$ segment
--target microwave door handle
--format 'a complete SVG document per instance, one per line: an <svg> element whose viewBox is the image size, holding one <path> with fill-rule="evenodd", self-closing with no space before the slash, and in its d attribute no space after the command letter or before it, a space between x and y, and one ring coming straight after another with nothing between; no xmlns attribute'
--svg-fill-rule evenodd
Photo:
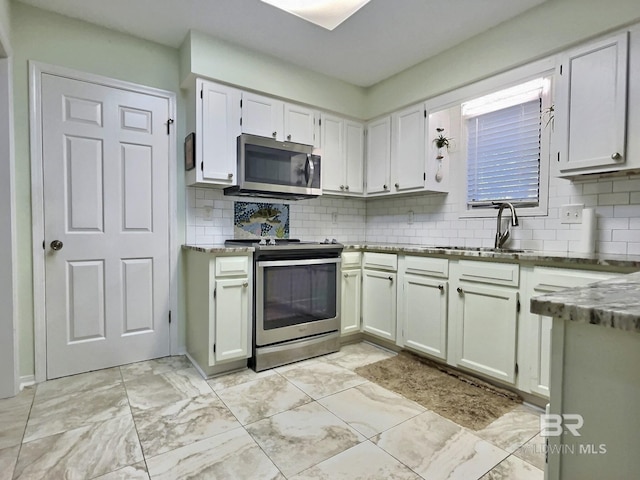
<svg viewBox="0 0 640 480"><path fill-rule="evenodd" d="M314 174L315 168L312 159L311 160L311 155L307 155L306 163L305 168L305 179L307 183L307 187L310 188L312 185Z"/></svg>

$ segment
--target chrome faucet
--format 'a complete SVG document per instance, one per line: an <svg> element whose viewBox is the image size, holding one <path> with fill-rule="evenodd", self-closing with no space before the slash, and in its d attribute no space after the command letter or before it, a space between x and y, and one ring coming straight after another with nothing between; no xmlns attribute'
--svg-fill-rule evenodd
<svg viewBox="0 0 640 480"><path fill-rule="evenodd" d="M504 208L509 208L511 211L511 226L518 226L519 224L517 215L514 206L510 203L507 202L499 204L497 219L497 228L494 247L497 249L502 247L506 242L510 235L510 228L508 224L505 232L501 232L502 215Z"/></svg>

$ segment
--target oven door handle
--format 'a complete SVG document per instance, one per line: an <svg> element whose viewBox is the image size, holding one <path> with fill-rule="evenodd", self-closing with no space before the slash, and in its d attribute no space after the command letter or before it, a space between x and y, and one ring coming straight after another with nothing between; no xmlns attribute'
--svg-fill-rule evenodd
<svg viewBox="0 0 640 480"><path fill-rule="evenodd" d="M324 258L322 259L308 259L286 260L276 260L258 261L256 265L260 268L269 267L288 266L309 265L334 264L338 264L342 262L340 258Z"/></svg>
<svg viewBox="0 0 640 480"><path fill-rule="evenodd" d="M312 158L313 157L309 154L308 153L307 158L305 164L305 173L306 187L311 188L313 181L314 176L315 168Z"/></svg>

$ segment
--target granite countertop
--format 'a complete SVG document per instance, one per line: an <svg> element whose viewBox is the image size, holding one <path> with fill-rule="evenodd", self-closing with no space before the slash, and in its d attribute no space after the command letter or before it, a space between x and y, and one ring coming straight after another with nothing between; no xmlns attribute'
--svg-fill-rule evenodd
<svg viewBox="0 0 640 480"><path fill-rule="evenodd" d="M599 282L583 287L566 289L560 292L542 295L531 299L531 312L570 321L604 326L632 332L640 332L640 271L612 279Z"/></svg>
<svg viewBox="0 0 640 480"><path fill-rule="evenodd" d="M467 259L483 259L512 260L522 262L549 262L572 266L580 265L589 266L608 266L635 269L640 270L640 255L602 254L598 253L592 254L557 252L547 252L531 250L509 249L496 250L491 248L477 247L447 247L401 244L391 244L359 242L361 243L345 243L345 251L356 250L363 250L381 252L409 254L436 254L457 257L463 257Z"/></svg>
<svg viewBox="0 0 640 480"><path fill-rule="evenodd" d="M183 250L190 250L205 253L252 253L255 251L254 247L245 246L240 246L228 247L223 244L199 245L189 245L185 244L181 246Z"/></svg>

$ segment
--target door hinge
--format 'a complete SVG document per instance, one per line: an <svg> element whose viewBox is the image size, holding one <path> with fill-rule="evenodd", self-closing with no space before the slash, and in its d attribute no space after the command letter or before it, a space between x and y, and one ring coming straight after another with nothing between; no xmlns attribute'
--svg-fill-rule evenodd
<svg viewBox="0 0 640 480"><path fill-rule="evenodd" d="M169 314L169 324L173 323L172 322L172 313L170 309Z"/></svg>
<svg viewBox="0 0 640 480"><path fill-rule="evenodd" d="M563 73L563 66L561 63L560 68L560 75L564 74Z"/></svg>
<svg viewBox="0 0 640 480"><path fill-rule="evenodd" d="M203 99L203 89L201 89L200 94L200 98Z"/></svg>
<svg viewBox="0 0 640 480"><path fill-rule="evenodd" d="M557 152L557 161L560 162L560 152Z"/></svg>
<svg viewBox="0 0 640 480"><path fill-rule="evenodd" d="M426 181L426 172L423 172L423 180Z"/></svg>
<svg viewBox="0 0 640 480"><path fill-rule="evenodd" d="M240 108L244 107L243 106L243 102L241 98L240 103Z"/></svg>
<svg viewBox="0 0 640 480"><path fill-rule="evenodd" d="M318 120L318 125L321 126L321 119Z"/></svg>
<svg viewBox="0 0 640 480"><path fill-rule="evenodd" d="M521 307L521 303L519 299L517 300L516 309L517 313L520 313Z"/></svg>
<svg viewBox="0 0 640 480"><path fill-rule="evenodd" d="M173 123L174 123L174 119L170 118L169 118L167 122L167 135L170 135L170 128Z"/></svg>
<svg viewBox="0 0 640 480"><path fill-rule="evenodd" d="M515 375L517 376L519 373L519 366L517 362L515 364Z"/></svg>
<svg viewBox="0 0 640 480"><path fill-rule="evenodd" d="M427 112L425 108L424 111L424 118L427 118Z"/></svg>
<svg viewBox="0 0 640 480"><path fill-rule="evenodd" d="M243 122L243 120L241 116L240 118L240 126L242 126Z"/></svg>
<svg viewBox="0 0 640 480"><path fill-rule="evenodd" d="M218 290L214 288L213 293L213 298L216 299L217 291Z"/></svg>
<svg viewBox="0 0 640 480"><path fill-rule="evenodd" d="M43 250L46 250L46 244L45 240L43 240L42 245Z"/></svg>
<svg viewBox="0 0 640 480"><path fill-rule="evenodd" d="M215 355L216 351L216 345L214 342L213 347L213 352Z"/></svg>

